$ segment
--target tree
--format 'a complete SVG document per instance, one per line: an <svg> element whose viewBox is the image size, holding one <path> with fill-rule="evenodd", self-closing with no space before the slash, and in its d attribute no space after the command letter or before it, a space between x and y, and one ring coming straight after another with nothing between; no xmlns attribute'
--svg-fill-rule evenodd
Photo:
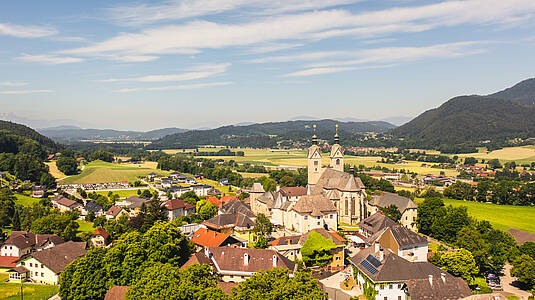
<svg viewBox="0 0 535 300"><path fill-rule="evenodd" d="M522 255L523 254L528 255L534 259L535 259L535 243L530 241L527 241L519 247L519 250Z"/></svg>
<svg viewBox="0 0 535 300"><path fill-rule="evenodd" d="M473 284L474 280L474 276L479 273L479 269L477 266L473 256L471 252L465 249L461 248L453 252L449 252L443 253L440 257L440 262L442 266L442 269L452 274L453 275L462 277L469 284Z"/></svg>
<svg viewBox="0 0 535 300"><path fill-rule="evenodd" d="M400 219L401 219L402 215L398 208L394 204L390 205L389 206L380 208L380 211L388 217L394 221L399 223Z"/></svg>
<svg viewBox="0 0 535 300"><path fill-rule="evenodd" d="M193 191L189 191L187 192L182 194L179 198L179 199L183 200L188 203L193 205L197 205L196 204L200 199L197 194Z"/></svg>
<svg viewBox="0 0 535 300"><path fill-rule="evenodd" d="M41 176L40 181L40 185L43 185L50 189L52 189L56 188L57 184L56 185L56 180L51 174L47 173L43 173Z"/></svg>
<svg viewBox="0 0 535 300"><path fill-rule="evenodd" d="M466 157L464 161L464 165L468 166L472 166L476 164L477 163L477 159L473 157Z"/></svg>
<svg viewBox="0 0 535 300"><path fill-rule="evenodd" d="M304 263L308 266L317 265L323 265L327 263L332 259L331 250L336 247L333 240L324 237L320 234L314 231L311 231L301 249L302 258Z"/></svg>
<svg viewBox="0 0 535 300"><path fill-rule="evenodd" d="M205 200L201 200L196 203L196 212L203 220L207 220L213 217L217 214L217 209L214 205L209 202Z"/></svg>
<svg viewBox="0 0 535 300"><path fill-rule="evenodd" d="M76 222L72 220L70 216L66 214L60 214L54 213L43 217L39 218L32 222L31 227L31 231L35 233L44 234L55 234L61 237L66 241L73 240L76 236L76 231L79 226Z"/></svg>
<svg viewBox="0 0 535 300"><path fill-rule="evenodd" d="M524 254L516 258L513 262L513 267L511 270L511 275L517 278L519 282L523 284L529 289L533 288L535 284L535 259L528 255Z"/></svg>
<svg viewBox="0 0 535 300"><path fill-rule="evenodd" d="M287 269L275 268L270 270L257 272L253 276L239 284L233 292L233 298L237 300L262 299L270 300L283 299L325 299L326 295L318 285L316 280L311 277L310 273L304 272L298 272L292 277Z"/></svg>
<svg viewBox="0 0 535 300"><path fill-rule="evenodd" d="M255 220L255 224L253 230L253 232L261 235L265 237L269 236L272 233L273 229L273 225L269 219L262 213L259 213L256 218Z"/></svg>
<svg viewBox="0 0 535 300"><path fill-rule="evenodd" d="M61 275L59 280L60 286L59 294L62 299L72 300L93 299L103 299L107 291L106 282L106 271L104 268L104 257L106 250L99 248L93 248L84 256L75 260L65 268Z"/></svg>
<svg viewBox="0 0 535 300"><path fill-rule="evenodd" d="M145 198L152 198L153 195L151 193L149 189L146 189L142 191L140 195L140 197Z"/></svg>
<svg viewBox="0 0 535 300"><path fill-rule="evenodd" d="M488 161L488 164L491 169L498 169L502 167L502 166L499 160L497 159L492 159Z"/></svg>
<svg viewBox="0 0 535 300"><path fill-rule="evenodd" d="M275 191L277 187L277 184L275 180L270 178L266 178L263 182L262 184L265 191Z"/></svg>
<svg viewBox="0 0 535 300"><path fill-rule="evenodd" d="M249 197L250 195L250 194L246 192L242 192L238 195L238 199L242 201Z"/></svg>
<svg viewBox="0 0 535 300"><path fill-rule="evenodd" d="M269 246L269 244L266 238L262 235L261 235L259 236L258 236L257 240L252 246L253 248L258 249L267 249Z"/></svg>
<svg viewBox="0 0 535 300"><path fill-rule="evenodd" d="M76 174L77 168L78 166L74 158L65 156L61 156L57 161L56 164L57 168L62 172L67 175L72 175Z"/></svg>
<svg viewBox="0 0 535 300"><path fill-rule="evenodd" d="M286 175L287 176L282 177L279 182L281 186L290 187L291 187L295 186L295 182L294 177Z"/></svg>
<svg viewBox="0 0 535 300"><path fill-rule="evenodd" d="M15 205L16 197L10 189L6 188L2 188L0 191L0 227L4 227L8 226L12 224L12 218L15 212Z"/></svg>
<svg viewBox="0 0 535 300"><path fill-rule="evenodd" d="M152 299L156 300L163 299L188 299L230 299L217 284L219 277L209 265L193 265L181 271L178 267L168 264L156 263L145 270L132 286L127 293L127 299Z"/></svg>

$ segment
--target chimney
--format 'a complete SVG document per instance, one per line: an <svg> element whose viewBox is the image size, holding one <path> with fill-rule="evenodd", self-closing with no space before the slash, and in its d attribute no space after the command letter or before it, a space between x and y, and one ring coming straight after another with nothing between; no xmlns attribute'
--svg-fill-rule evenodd
<svg viewBox="0 0 535 300"><path fill-rule="evenodd" d="M446 274L445 273L441 273L441 278L443 282L444 284L446 280Z"/></svg>
<svg viewBox="0 0 535 300"><path fill-rule="evenodd" d="M276 187L276 191L279 191L280 189L280 185L277 185Z"/></svg>
<svg viewBox="0 0 535 300"><path fill-rule="evenodd" d="M380 247L379 252L379 261L381 261L381 263L384 259L384 251L382 247Z"/></svg>
<svg viewBox="0 0 535 300"><path fill-rule="evenodd" d="M380 245L378 241L377 240L374 244L374 252L379 252L380 248Z"/></svg>
<svg viewBox="0 0 535 300"><path fill-rule="evenodd" d="M246 252L244 255L244 265L246 265L247 267L249 260L249 256Z"/></svg>
<svg viewBox="0 0 535 300"><path fill-rule="evenodd" d="M432 287L433 284L433 275L428 275L429 277L429 282Z"/></svg>
<svg viewBox="0 0 535 300"><path fill-rule="evenodd" d="M278 257L275 255L273 255L273 266L274 268L278 266L277 265Z"/></svg>

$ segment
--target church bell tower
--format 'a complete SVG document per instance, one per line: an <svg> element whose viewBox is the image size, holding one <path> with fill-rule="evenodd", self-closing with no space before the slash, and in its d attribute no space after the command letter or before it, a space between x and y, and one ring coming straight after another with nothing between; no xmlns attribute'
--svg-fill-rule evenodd
<svg viewBox="0 0 535 300"><path fill-rule="evenodd" d="M316 134L316 125L313 125L314 130L314 134L312 140L312 144L310 148L309 146L308 153L308 184L312 186L316 184L320 177L322 173L322 167L321 160L322 162L321 150L318 144L318 140Z"/></svg>
<svg viewBox="0 0 535 300"><path fill-rule="evenodd" d="M344 156L343 154L344 152L342 148L339 143L338 126L338 124L336 124L336 132L334 138L334 143L332 147L331 146L330 159L330 167L335 170L344 172Z"/></svg>

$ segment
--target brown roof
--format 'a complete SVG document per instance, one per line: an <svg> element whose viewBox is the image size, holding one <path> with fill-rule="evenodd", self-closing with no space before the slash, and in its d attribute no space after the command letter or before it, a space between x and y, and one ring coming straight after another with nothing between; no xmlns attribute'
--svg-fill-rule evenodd
<svg viewBox="0 0 535 300"><path fill-rule="evenodd" d="M81 205L79 203L73 200L72 200L60 195L59 195L55 197L54 197L52 201L56 202L58 204L69 208L77 204Z"/></svg>
<svg viewBox="0 0 535 300"><path fill-rule="evenodd" d="M325 189L329 190L331 189L335 189L343 191L359 191L365 188L365 187L361 180L353 175L342 171L335 170L331 168L327 168L322 174L318 181L314 187L316 191L319 189Z"/></svg>
<svg viewBox="0 0 535 300"><path fill-rule="evenodd" d="M136 208L141 207L143 203L146 203L150 201L150 199L137 196L132 196L127 198L124 200L131 203L131 204L127 206L130 208Z"/></svg>
<svg viewBox="0 0 535 300"><path fill-rule="evenodd" d="M191 241L197 245L208 247L216 247L224 245L229 245L238 243L240 242L228 234L224 234L204 228L200 228L192 235Z"/></svg>
<svg viewBox="0 0 535 300"><path fill-rule="evenodd" d="M204 265L202 264L212 265L212 264L211 260L207 257L203 250L201 250L191 255L191 256L187 262L180 268L183 269L191 265L195 264Z"/></svg>
<svg viewBox="0 0 535 300"><path fill-rule="evenodd" d="M178 199L173 199L166 202L162 205L165 209L169 210L182 209L188 210L196 207L193 205L182 200Z"/></svg>
<svg viewBox="0 0 535 300"><path fill-rule="evenodd" d="M255 223L248 217L240 213L235 213L233 214L219 214L208 220L203 222L202 224L214 229L219 230L223 228L232 228L236 227L253 228Z"/></svg>
<svg viewBox="0 0 535 300"><path fill-rule="evenodd" d="M130 287L128 286L114 286L109 290L108 290L105 296L104 300L122 300L126 299L126 293Z"/></svg>
<svg viewBox="0 0 535 300"><path fill-rule="evenodd" d="M19 257L13 256L0 256L0 268L12 268L16 267L16 261L17 261Z"/></svg>
<svg viewBox="0 0 535 300"><path fill-rule="evenodd" d="M521 245L528 241L533 242L535 242L535 234L517 229L511 228L506 231L511 234L518 244L519 245Z"/></svg>
<svg viewBox="0 0 535 300"><path fill-rule="evenodd" d="M237 248L231 247L209 247L208 250L212 257L218 271L258 272L258 271L271 269L275 267L281 267L293 271L297 265L287 258L275 251L270 249ZM246 264L245 253L249 258ZM274 263L274 257L276 261Z"/></svg>
<svg viewBox="0 0 535 300"><path fill-rule="evenodd" d="M419 244L426 243L428 242L426 237L420 235L412 231L401 225L397 225L392 227L391 226L390 230L393 236L401 247L404 247Z"/></svg>
<svg viewBox="0 0 535 300"><path fill-rule="evenodd" d="M237 199L233 199L222 205L221 209L220 207L221 212L228 214L239 213L240 213L250 218L254 218L255 216L253 212L251 211L250 206L241 201Z"/></svg>
<svg viewBox="0 0 535 300"><path fill-rule="evenodd" d="M54 234L37 234L35 235L36 241L36 247L40 247L45 245L48 242L50 242L54 244L54 245L58 245L64 243L65 241L60 237Z"/></svg>
<svg viewBox="0 0 535 300"><path fill-rule="evenodd" d="M108 232L103 228L99 226L99 228L98 226L93 234L94 235L101 235L104 239L108 239L110 236Z"/></svg>
<svg viewBox="0 0 535 300"><path fill-rule="evenodd" d="M63 271L65 267L77 258L83 256L87 253L86 248L86 242L75 242L69 241L53 247L39 251L33 252L28 255L34 258L46 266L50 269L57 274ZM20 258L24 260L24 257Z"/></svg>
<svg viewBox="0 0 535 300"><path fill-rule="evenodd" d="M313 195L307 195L301 196L292 209L300 213L309 213L318 212L325 213L332 212L337 210L333 203L321 194L317 194Z"/></svg>
<svg viewBox="0 0 535 300"><path fill-rule="evenodd" d="M337 246L344 246L345 244L345 239L344 239L335 232L329 231L323 228L318 228L310 231L304 234L299 242L302 246L308 238L309 234L313 231L322 235L324 238L333 240L334 244Z"/></svg>
<svg viewBox="0 0 535 300"><path fill-rule="evenodd" d="M417 204L409 198L401 196L397 194L393 193L384 192L378 195L374 195L369 202L370 205L379 207L383 208L391 205L395 205L401 213L408 209L417 209Z"/></svg>
<svg viewBox="0 0 535 300"><path fill-rule="evenodd" d="M280 192L284 195L288 197L293 197L302 196L307 194L307 188L305 187L281 187L280 190Z"/></svg>
<svg viewBox="0 0 535 300"><path fill-rule="evenodd" d="M105 213L106 215L110 215L114 217L114 218L121 212L122 208L120 206L112 205Z"/></svg>
<svg viewBox="0 0 535 300"><path fill-rule="evenodd" d="M387 227L392 227L398 224L383 214L378 212L365 219L358 223L359 228L366 232L367 234L372 235L378 232Z"/></svg>
<svg viewBox="0 0 535 300"><path fill-rule="evenodd" d="M237 283L231 282L227 282L219 281L217 284L226 294L231 296L232 294L232 288L236 287L237 285Z"/></svg>
<svg viewBox="0 0 535 300"><path fill-rule="evenodd" d="M296 235L292 236L283 236L278 238L273 241L272 241L269 243L273 246L288 245L293 245L298 244L302 236L303 235Z"/></svg>
<svg viewBox="0 0 535 300"><path fill-rule="evenodd" d="M36 234L26 231L13 231L9 237L4 244L13 245L20 249L31 247L39 247L44 246L48 241L56 245L64 243L64 240L60 237L56 235L52 234Z"/></svg>
<svg viewBox="0 0 535 300"><path fill-rule="evenodd" d="M29 270L23 266L17 266L13 268L12 269L12 270L20 274L23 274L28 272Z"/></svg>
<svg viewBox="0 0 535 300"><path fill-rule="evenodd" d="M467 284L462 278L450 276L443 276L439 277L435 277L423 279L413 279L406 281L407 288L410 295L411 300L457 300L472 295L471 290Z"/></svg>

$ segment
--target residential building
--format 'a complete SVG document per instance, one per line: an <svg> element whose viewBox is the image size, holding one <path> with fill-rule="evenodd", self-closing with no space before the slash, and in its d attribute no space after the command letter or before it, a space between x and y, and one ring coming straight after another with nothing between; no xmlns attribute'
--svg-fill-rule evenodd
<svg viewBox="0 0 535 300"><path fill-rule="evenodd" d="M384 192L378 195L373 195L371 200L368 202L367 217L368 217L380 211L380 209L388 207L392 205L396 206L402 215L400 221L402 225L410 229L410 230L417 231L416 223L417 215L417 204L409 198L398 195L393 193Z"/></svg>
<svg viewBox="0 0 535 300"><path fill-rule="evenodd" d="M286 209L287 213L283 213L283 219L278 221L282 221L282 225L295 231L304 233L317 228L324 228L328 230L337 230L337 210L331 201L321 194L316 194L314 195L309 195L301 196L297 202Z"/></svg>
<svg viewBox="0 0 535 300"><path fill-rule="evenodd" d="M52 284L58 284L60 274L64 271L65 267L77 258L83 256L87 253L85 242L75 242L69 241L41 251L32 252L20 258L17 263L17 267L24 267L27 271L27 278L28 278L37 283Z"/></svg>
<svg viewBox="0 0 535 300"><path fill-rule="evenodd" d="M134 217L138 215L140 213L142 205L148 205L148 202L150 202L150 199L137 196L131 196L120 202L116 202L115 206L121 206L129 209L130 210L129 215L130 217Z"/></svg>
<svg viewBox="0 0 535 300"><path fill-rule="evenodd" d="M250 208L251 207L238 199L234 198L227 202L222 205L219 210L219 213L225 214L229 214L240 213L252 219L256 217L255 215Z"/></svg>
<svg viewBox="0 0 535 300"><path fill-rule="evenodd" d="M4 242L0 249L0 255L3 256L20 257L29 253L35 250L47 249L63 243L65 241L60 237L53 234L36 234L26 231L13 231L10 235L8 239Z"/></svg>
<svg viewBox="0 0 535 300"><path fill-rule="evenodd" d="M204 249L202 248L209 247L232 246L240 246L243 244L239 240L229 234L220 233L203 227L201 227L192 235L191 241L197 246L197 250Z"/></svg>
<svg viewBox="0 0 535 300"><path fill-rule="evenodd" d="M195 213L195 205L182 201L184 200L177 199L173 199L164 203L162 206L166 212L168 217L168 220L171 221L177 218L184 216L191 215Z"/></svg>
<svg viewBox="0 0 535 300"><path fill-rule="evenodd" d="M60 210L62 212L70 211L76 209L81 210L83 206L79 203L75 201L65 197L61 195L56 195L51 201L53 207Z"/></svg>
<svg viewBox="0 0 535 300"><path fill-rule="evenodd" d="M94 201L89 201L91 200L85 202L87 203L82 207L81 212L82 215L84 216L88 214L91 210L95 215L96 216L100 216L104 213L101 205Z"/></svg>
<svg viewBox="0 0 535 300"><path fill-rule="evenodd" d="M233 282L238 283L243 281L260 271L265 270L269 270L275 268L283 268L295 272L297 269L297 264L273 250L269 249L236 248L232 247L207 247L204 250L193 255L191 259L194 262L187 262L186 266L195 263L210 264L214 269L214 271L221 275L222 282Z"/></svg>
<svg viewBox="0 0 535 300"><path fill-rule="evenodd" d="M305 187L281 187L279 190L281 196L283 197L284 201L289 201L294 202L298 201L299 197L307 194L307 188Z"/></svg>
<svg viewBox="0 0 535 300"><path fill-rule="evenodd" d="M221 214L217 215L210 219L203 222L202 225L206 226L208 229L216 231L225 234L233 235L240 240L244 240L248 243L256 242L257 236L253 233L253 229L255 224L254 221L245 215L240 213L235 213L231 214Z"/></svg>
<svg viewBox="0 0 535 300"><path fill-rule="evenodd" d="M90 241L91 246L94 247L107 247L111 241L111 238L108 232L103 228L99 226L91 236Z"/></svg>
<svg viewBox="0 0 535 300"><path fill-rule="evenodd" d="M32 188L32 192L31 196L35 198L42 198L46 195L47 187L43 185L38 185L40 186L33 186Z"/></svg>
<svg viewBox="0 0 535 300"><path fill-rule="evenodd" d="M376 292L375 300L390 299L413 300L426 299L446 300L453 299L460 299L471 295L471 290L463 279L459 277L455 277L442 270L429 262L410 262L386 249L384 249L377 243L372 247L366 248L350 258L350 262L354 267L356 271L356 281L360 289L364 287L373 287Z"/></svg>
<svg viewBox="0 0 535 300"><path fill-rule="evenodd" d="M379 232L385 228L390 227L397 225L393 220L383 214L379 212L372 215L363 220L357 224L359 228L359 233L368 238L369 238Z"/></svg>
<svg viewBox="0 0 535 300"><path fill-rule="evenodd" d="M122 215L129 215L129 213L121 207L116 205L112 205L104 214L107 220L108 219L113 219L121 216Z"/></svg>

